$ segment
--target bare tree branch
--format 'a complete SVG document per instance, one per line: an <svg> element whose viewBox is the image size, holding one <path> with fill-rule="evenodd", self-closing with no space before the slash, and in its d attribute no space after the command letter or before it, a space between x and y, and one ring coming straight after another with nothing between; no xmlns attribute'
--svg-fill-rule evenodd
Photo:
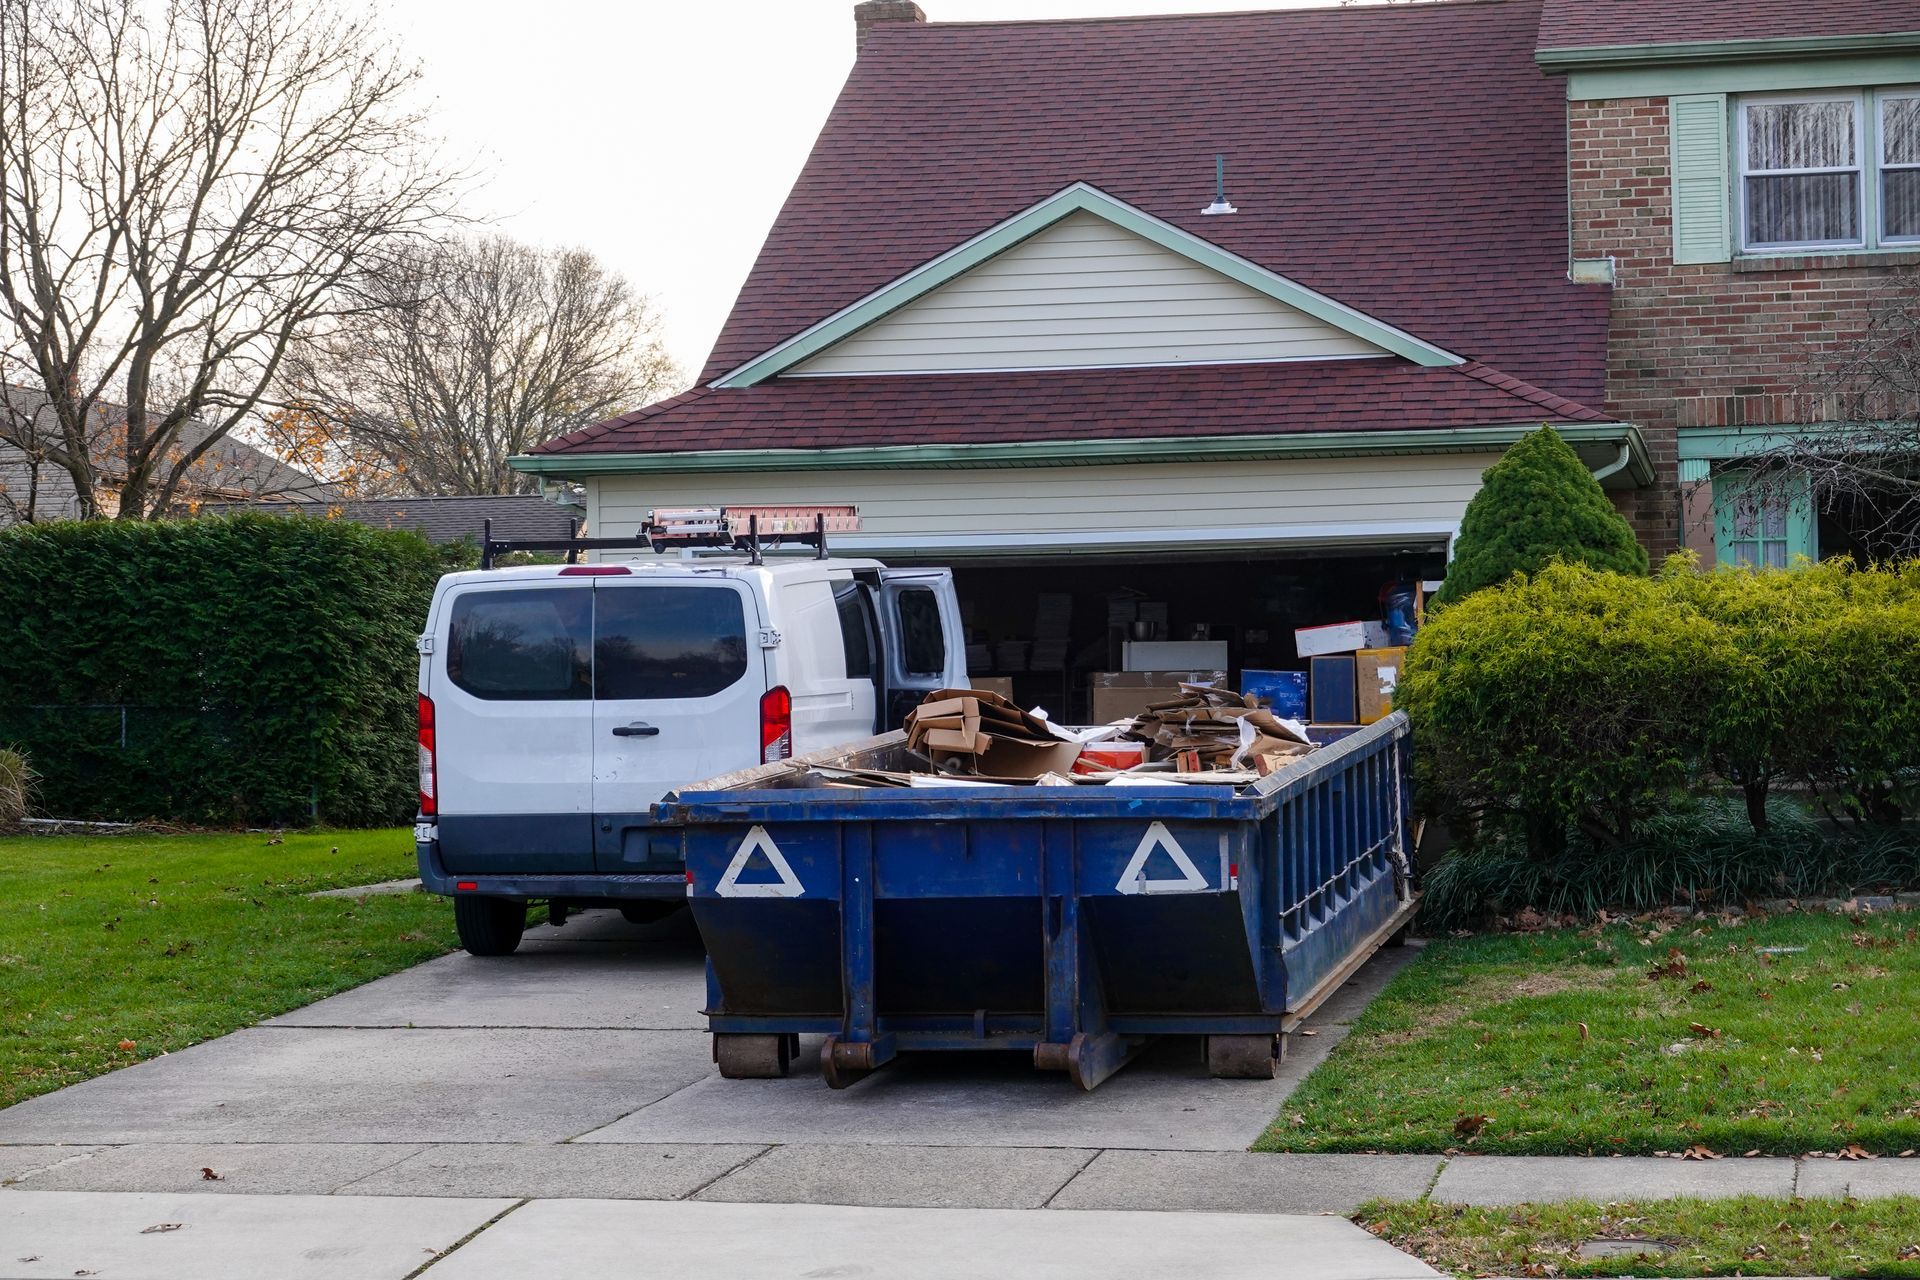
<svg viewBox="0 0 1920 1280"><path fill-rule="evenodd" d="M367 296L374 305L298 342L283 367L283 399L296 408L280 418L283 456L309 458L314 449L351 473L361 491L460 494L526 492L534 486L507 461L545 440L664 395L680 378L657 337L657 316L627 282L582 250L545 251L496 236L411 246L393 260Z"/></svg>
<svg viewBox="0 0 1920 1280"><path fill-rule="evenodd" d="M259 414L292 344L304 334L359 309L398 245L448 220L461 176L440 163L415 98L417 70L399 58L367 13L346 7L349 0L0 0L0 349L12 354L47 401L54 423L30 439L0 419L0 442L36 449L68 473L83 515L99 515L102 489L117 489L121 519L162 514L193 488L194 473L227 435Z"/></svg>

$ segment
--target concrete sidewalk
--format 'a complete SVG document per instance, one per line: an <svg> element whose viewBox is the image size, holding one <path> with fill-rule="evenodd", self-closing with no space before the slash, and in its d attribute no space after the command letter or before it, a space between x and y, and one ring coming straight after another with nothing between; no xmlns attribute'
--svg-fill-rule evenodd
<svg viewBox="0 0 1920 1280"><path fill-rule="evenodd" d="M892 1276L929 1280L1044 1275L1053 1280L1106 1280L1115 1275L1162 1275L1191 1270L1217 1280L1419 1280L1439 1274L1341 1218L1327 1217L876 1209L797 1205L747 1205L593 1200L530 1200L269 1196L186 1196L145 1193L20 1192L0 1197L0 1276L15 1280L96 1275L121 1280L542 1280L585 1275L670 1274L680 1280Z"/></svg>

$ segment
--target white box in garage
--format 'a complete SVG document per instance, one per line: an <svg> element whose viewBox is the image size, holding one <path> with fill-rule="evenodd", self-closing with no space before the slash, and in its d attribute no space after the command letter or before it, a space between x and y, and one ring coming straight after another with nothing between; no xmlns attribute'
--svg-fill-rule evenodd
<svg viewBox="0 0 1920 1280"><path fill-rule="evenodd" d="M1389 636L1384 622L1355 621L1315 627L1295 629L1296 651L1300 658L1353 652L1363 649L1387 647Z"/></svg>

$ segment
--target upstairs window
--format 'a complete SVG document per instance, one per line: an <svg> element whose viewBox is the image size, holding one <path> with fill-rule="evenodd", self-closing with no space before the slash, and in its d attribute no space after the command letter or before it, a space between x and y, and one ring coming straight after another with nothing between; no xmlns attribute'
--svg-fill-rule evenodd
<svg viewBox="0 0 1920 1280"><path fill-rule="evenodd" d="M1808 249L1859 249L1920 242L1920 90L1884 90L1745 98L1737 105L1737 186L1743 249L1754 252Z"/></svg>

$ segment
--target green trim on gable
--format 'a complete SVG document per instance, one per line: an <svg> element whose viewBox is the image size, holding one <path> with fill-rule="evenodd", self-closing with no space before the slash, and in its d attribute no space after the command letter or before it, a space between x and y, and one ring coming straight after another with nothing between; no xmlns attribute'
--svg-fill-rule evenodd
<svg viewBox="0 0 1920 1280"><path fill-rule="evenodd" d="M518 472L574 478L613 474L671 474L808 470L1018 468L1298 457L1313 458L1501 451L1541 424L1528 422L1467 428L1113 440L1071 440L949 445L912 445L825 449L771 449L653 453L595 453L521 455L508 462ZM1639 428L1626 423L1556 424L1555 431L1571 445L1627 446L1630 455L1626 476L1639 486L1651 485L1655 475Z"/></svg>
<svg viewBox="0 0 1920 1280"><path fill-rule="evenodd" d="M1875 52L1856 56L1768 59L1746 62L1731 61L1699 65L1621 65L1573 71L1568 78L1568 100L1674 97L1683 94L1781 92L1829 88L1909 84L1920 80L1920 37L1904 53L1876 42Z"/></svg>
<svg viewBox="0 0 1920 1280"><path fill-rule="evenodd" d="M1752 456L1798 442L1817 442L1823 435L1850 434L1858 429L1847 425L1821 424L1772 424L1746 427L1714 428L1683 428L1678 429L1677 456L1682 461L1693 460L1720 461Z"/></svg>
<svg viewBox="0 0 1920 1280"><path fill-rule="evenodd" d="M1076 212L1087 212L1393 354L1427 367L1459 365L1463 358L1362 313L1116 199L1087 184L1078 182L939 256L713 381L714 388L748 387L772 378Z"/></svg>

